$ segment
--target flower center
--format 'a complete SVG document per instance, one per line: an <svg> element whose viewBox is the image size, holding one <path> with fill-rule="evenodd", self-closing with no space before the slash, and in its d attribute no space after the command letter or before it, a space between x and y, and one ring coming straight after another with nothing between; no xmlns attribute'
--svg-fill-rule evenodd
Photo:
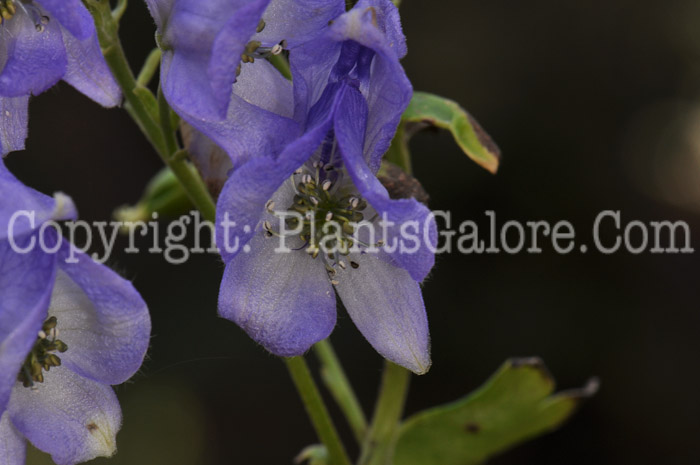
<svg viewBox="0 0 700 465"><path fill-rule="evenodd" d="M3 24L11 19L15 16L19 9L29 16L35 24L35 28L37 32L43 32L50 19L49 17L43 14L39 7L35 4L33 0L0 0L0 24Z"/></svg>
<svg viewBox="0 0 700 465"><path fill-rule="evenodd" d="M54 352L64 353L69 347L62 341L58 339L57 318L52 316L44 322L34 345L24 361L17 378L22 383L24 387L33 387L35 382L44 382L43 371L49 371L51 367L57 367L61 365L61 360Z"/></svg>
<svg viewBox="0 0 700 465"><path fill-rule="evenodd" d="M284 51L287 45L286 40L281 41L280 43L270 47L263 47L261 41L253 40L247 44L241 56L241 61L238 65L236 71L236 77L240 76L242 64L246 63L254 63L256 58L268 58L279 55ZM266 25L265 21L261 19L256 29L256 33L260 33L264 30Z"/></svg>
<svg viewBox="0 0 700 465"><path fill-rule="evenodd" d="M275 201L271 200L266 205L267 212L280 218L280 231L274 230L271 221L264 221L263 227L266 237L298 237L303 243L297 250L304 250L314 259L321 257L333 284L337 284L336 277L338 269L358 269L360 264L346 258L353 252L361 252L367 248L384 245L382 239L372 246L359 238L359 229L364 226L373 227L374 218L365 221L368 202L352 192L357 192L351 182L343 182L344 172L337 169L334 165L316 161L311 168L305 167L301 168L294 173L290 180L294 193L292 202L286 210L275 211Z"/></svg>

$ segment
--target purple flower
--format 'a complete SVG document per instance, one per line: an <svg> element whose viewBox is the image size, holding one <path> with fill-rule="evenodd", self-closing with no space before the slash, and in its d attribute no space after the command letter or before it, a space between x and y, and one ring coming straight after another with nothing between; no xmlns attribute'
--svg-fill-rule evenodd
<svg viewBox="0 0 700 465"><path fill-rule="evenodd" d="M105 106L114 106L120 103L120 91L110 72L102 55L92 17L80 0L0 0L0 131L0 151L3 155L11 151L23 149L27 133L28 107L29 95L39 95L62 79L90 98Z"/></svg>
<svg viewBox="0 0 700 465"><path fill-rule="evenodd" d="M264 127L246 126L250 137L237 142L249 153L265 153L251 157L231 175L220 196L217 208L217 241L226 265L219 301L220 314L241 326L252 338L278 356L302 355L311 345L329 336L336 323L336 292L354 322L373 347L386 358L417 373L425 373L430 367L428 324L419 283L424 280L434 264L436 225L427 208L413 199L393 200L375 176L413 90L398 60L407 53L396 7L388 0L361 0L352 10L335 18L330 28L320 36L293 50L290 56L294 85L258 89L256 97L262 107L287 119L286 124ZM366 221L377 227L381 216L396 224L371 241L361 236L349 223ZM403 240L402 227L410 225L420 242L412 250L388 249ZM321 230L332 221L343 226L329 237L339 251L325 254L319 242L328 235ZM274 151L264 152L266 135L274 132L283 141ZM303 214L302 220L280 220L280 212ZM289 253L278 253L281 237L293 250ZM239 250L226 250L238 240ZM240 158L240 153L233 153L234 167ZM380 253L369 253L378 244ZM237 225L224 225L227 218ZM293 92L293 98L280 92ZM246 113L237 116L245 121Z"/></svg>
<svg viewBox="0 0 700 465"><path fill-rule="evenodd" d="M75 218L75 210L71 200L62 193L50 198L23 185L0 163L0 319L0 465L24 464L26 440L51 455L56 464L73 464L101 456L111 456L116 450L115 441L121 422L121 413L118 401L110 385L122 383L131 377L140 367L149 342L150 321L146 305L132 285L112 271L73 250L78 263L67 263L72 246L59 238L55 229L41 227L48 220ZM57 253L48 253L53 247Z"/></svg>
<svg viewBox="0 0 700 465"><path fill-rule="evenodd" d="M163 53L161 68L161 84L165 97L174 110L191 125L208 135L229 152L240 150L239 140L242 128L253 126L280 126L286 123L274 110L259 104L259 94L283 94L278 88L283 78L271 78L266 71L271 66L264 58L288 50L293 50L328 27L328 22L344 11L345 0L146 0L158 27L158 41ZM273 146L280 140L272 135L267 145ZM238 72L246 83L236 82ZM255 82L255 87L251 89L249 82ZM245 114L245 120L238 115ZM255 79L259 74L262 80Z"/></svg>

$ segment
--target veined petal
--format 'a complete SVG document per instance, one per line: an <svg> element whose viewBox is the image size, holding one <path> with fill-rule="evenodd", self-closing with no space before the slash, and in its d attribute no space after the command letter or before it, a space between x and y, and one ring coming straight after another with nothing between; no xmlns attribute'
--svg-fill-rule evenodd
<svg viewBox="0 0 700 465"><path fill-rule="evenodd" d="M425 374L430 367L428 322L419 284L404 270L388 263L373 255L367 254L356 254L351 258L359 267L355 269L349 267L345 270L338 269L336 290L354 323L373 347L385 358L418 374Z"/></svg>
<svg viewBox="0 0 700 465"><path fill-rule="evenodd" d="M236 169L252 158L262 156L272 156L278 154L287 143L299 134L299 127L291 118L293 111L293 106L291 84L268 62L259 60L255 63L244 66L231 98L227 117L225 121L199 119L192 115L187 114L185 108L176 108L179 114L191 125L214 141L218 145L230 156Z"/></svg>
<svg viewBox="0 0 700 465"><path fill-rule="evenodd" d="M26 453L26 441L15 429L12 425L8 413L0 413L0 465L24 465Z"/></svg>
<svg viewBox="0 0 700 465"><path fill-rule="evenodd" d="M68 30L62 29L67 58L67 69L63 79L79 91L96 102L106 107L112 107L121 104L121 91L105 61L97 37L97 33L93 26L92 35L84 39L76 39Z"/></svg>
<svg viewBox="0 0 700 465"><path fill-rule="evenodd" d="M61 193L56 193L53 198L43 194L22 184L5 166L4 162L0 161L0 205L0 240L4 240L11 234L15 237L19 237L34 229L38 228L45 222L51 219L57 220L72 219L77 218L77 211L71 198Z"/></svg>
<svg viewBox="0 0 700 465"><path fill-rule="evenodd" d="M28 107L29 95L17 97L0 97L0 152L3 157L10 152L24 149L28 130Z"/></svg>
<svg viewBox="0 0 700 465"><path fill-rule="evenodd" d="M0 76L0 96L9 97L16 97L31 94L37 95L51 87L62 78L65 72L67 63L65 49L58 21L50 21L44 27L43 31L39 32L31 18L24 14L16 14L4 27L0 28L0 40L7 42L7 49L8 57Z"/></svg>
<svg viewBox="0 0 700 465"><path fill-rule="evenodd" d="M56 255L45 253L36 246L31 252L23 254L18 253L13 250L8 240L0 240L0 304L0 412L3 412L8 402L12 388L17 382L17 377L23 362L37 338L37 334L46 318L48 305L55 276ZM16 239L18 247L27 247L31 241L37 241L36 234L27 234ZM53 241L46 245L53 246Z"/></svg>
<svg viewBox="0 0 700 465"><path fill-rule="evenodd" d="M59 255L58 264L59 268L48 312L50 316L57 316L60 339L68 345L69 350L61 355L63 366L81 375L105 384L119 384L129 379L140 367L149 344L151 324L146 304L130 282L124 279L105 266L94 262L89 256L73 252L79 263L66 263L72 246L64 243Z"/></svg>
<svg viewBox="0 0 700 465"><path fill-rule="evenodd" d="M95 29L93 19L89 12L80 0L39 0L39 2L48 13L51 18L56 20L78 40L86 39L95 34Z"/></svg>
<svg viewBox="0 0 700 465"><path fill-rule="evenodd" d="M100 457L108 457L116 453L116 435L121 425L121 410L117 399L111 387L82 377L65 367L58 367L45 374L43 383L35 383L35 389L24 388L20 383L15 385L8 409L13 425L22 434L36 447L45 452L49 453L58 465L71 465Z"/></svg>
<svg viewBox="0 0 700 465"><path fill-rule="evenodd" d="M335 325L336 320L335 295L322 262L301 251L292 251L288 253L275 253L280 241L273 238L266 238L259 232L250 242L250 252L239 254L227 265L221 286L219 301L219 315L236 323L247 332L249 336L275 355L287 357L301 355L317 342L329 336Z"/></svg>
<svg viewBox="0 0 700 465"><path fill-rule="evenodd" d="M345 0L272 0L263 15L266 25L265 29L253 38L265 44L273 45L286 40L290 49L300 44L305 42L317 35L327 28L329 21L333 20L345 11Z"/></svg>
<svg viewBox="0 0 700 465"><path fill-rule="evenodd" d="M367 117L367 104L358 90L350 88L345 92L341 106L342 110L337 112L335 118L335 133L345 166L359 192L383 218L395 224L387 229L387 237L384 237L387 252L396 265L405 269L415 281L422 282L435 264L434 250L437 244L437 226L430 212L425 206L413 199L392 200L385 189L367 165L363 156L364 134ZM410 239L409 235L415 237L416 241Z"/></svg>

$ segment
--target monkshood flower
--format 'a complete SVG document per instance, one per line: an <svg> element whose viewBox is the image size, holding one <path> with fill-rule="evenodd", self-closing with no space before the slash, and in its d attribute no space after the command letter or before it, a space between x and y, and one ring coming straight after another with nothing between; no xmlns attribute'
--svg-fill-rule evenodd
<svg viewBox="0 0 700 465"><path fill-rule="evenodd" d="M150 320L145 303L131 284L109 269L92 261L88 256L77 254L78 263L66 263L73 245L59 240L56 230L49 228L39 235L39 230L46 221L76 217L71 199L61 194L51 198L24 186L0 163L0 465L24 464L27 439L36 447L50 454L58 465L79 463L101 456L111 456L116 450L115 439L121 423L121 410L111 385L122 383L131 377L140 367L149 342ZM18 211L30 213L20 219L14 214Z"/></svg>
<svg viewBox="0 0 700 465"><path fill-rule="evenodd" d="M301 355L313 344L329 336L336 323L336 292L356 326L382 356L421 375L430 367L428 324L420 285L433 266L437 229L429 210L414 199L393 200L375 176L413 90L398 60L407 53L397 11L390 0L362 0L350 11L339 16L322 35L292 51L290 55L294 86L292 98L281 93L292 93L291 83L276 82L276 88L260 87L255 95L257 105L292 122L268 127L247 126L250 137L238 142L253 154L270 131L288 139L275 152L252 158L232 173L219 198L217 208L217 242L226 265L219 298L220 315L237 323L255 340L280 357ZM355 225L364 222L377 227L380 221L394 223L373 240L359 234ZM419 240L408 250L398 246L405 226L410 225ZM280 253L281 238L286 242L288 253ZM245 88L255 88L241 76ZM278 78L257 81L266 83Z"/></svg>
<svg viewBox="0 0 700 465"><path fill-rule="evenodd" d="M251 96L247 87L233 84L244 73L248 81L254 80L259 68L269 64L265 58L296 48L328 27L328 22L344 11L345 0L146 0L158 28L158 42L163 52L161 67L161 84L165 97L174 110L186 121L209 136L230 153L240 151L239 139L245 136L245 128L252 125L281 125L284 121L276 115L250 104ZM254 92L277 92L275 88L265 86L272 83L262 81ZM272 133L268 133L267 145L273 146L281 140Z"/></svg>
<svg viewBox="0 0 700 465"><path fill-rule="evenodd" d="M0 150L3 155L11 151L23 149L27 133L28 107L29 95L39 95L62 79L93 100L105 106L114 106L120 103L120 91L110 72L101 52L95 27L91 16L80 0L0 0L0 85Z"/></svg>

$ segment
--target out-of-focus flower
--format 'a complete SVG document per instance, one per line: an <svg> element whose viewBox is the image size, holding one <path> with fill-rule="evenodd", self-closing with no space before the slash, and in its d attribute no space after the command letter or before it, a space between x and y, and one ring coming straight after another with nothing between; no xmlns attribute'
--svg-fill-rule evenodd
<svg viewBox="0 0 700 465"><path fill-rule="evenodd" d="M263 92L267 85L258 90L258 98L266 109L288 119L285 124L246 128L254 137L240 141L253 153L266 147L261 141L271 132L284 141L265 156L242 157L237 153L232 154L247 161L233 172L219 197L217 209L217 241L227 266L221 286L219 303L220 315L235 322L271 352L281 356L301 355L313 344L329 336L336 323L336 291L357 327L382 356L415 372L424 374L430 367L428 324L419 284L433 267L437 228L427 208L414 199L392 200L375 175L413 92L399 61L407 52L396 8L389 0L362 0L350 11L339 16L322 35L290 52L293 83L274 88L294 95L281 97ZM366 221L376 226L381 219L395 223L372 241L361 236L352 224ZM395 245L405 238L406 227L419 238L408 251ZM280 212L302 214L302 220L280 220ZM280 243L278 236L283 236L292 252L277 253ZM238 240L239 250L226 250ZM380 253L370 253L377 245Z"/></svg>
<svg viewBox="0 0 700 465"><path fill-rule="evenodd" d="M92 17L80 0L0 0L0 150L3 155L11 151L23 149L27 133L28 105L29 95L39 95L62 79L93 100L105 106L114 106L120 104L121 96L119 88L114 80L102 55Z"/></svg>
<svg viewBox="0 0 700 465"><path fill-rule="evenodd" d="M72 245L61 241L54 229L48 228L41 234L40 229L46 221L76 217L72 201L61 193L52 198L24 186L0 163L0 322L0 465L24 464L26 440L47 453L60 465L79 463L100 456L111 456L116 450L116 435L121 425L121 409L110 385L123 383L137 371L142 362L149 343L150 320L146 304L131 284L106 267L71 249ZM69 264L71 252L78 262Z"/></svg>

